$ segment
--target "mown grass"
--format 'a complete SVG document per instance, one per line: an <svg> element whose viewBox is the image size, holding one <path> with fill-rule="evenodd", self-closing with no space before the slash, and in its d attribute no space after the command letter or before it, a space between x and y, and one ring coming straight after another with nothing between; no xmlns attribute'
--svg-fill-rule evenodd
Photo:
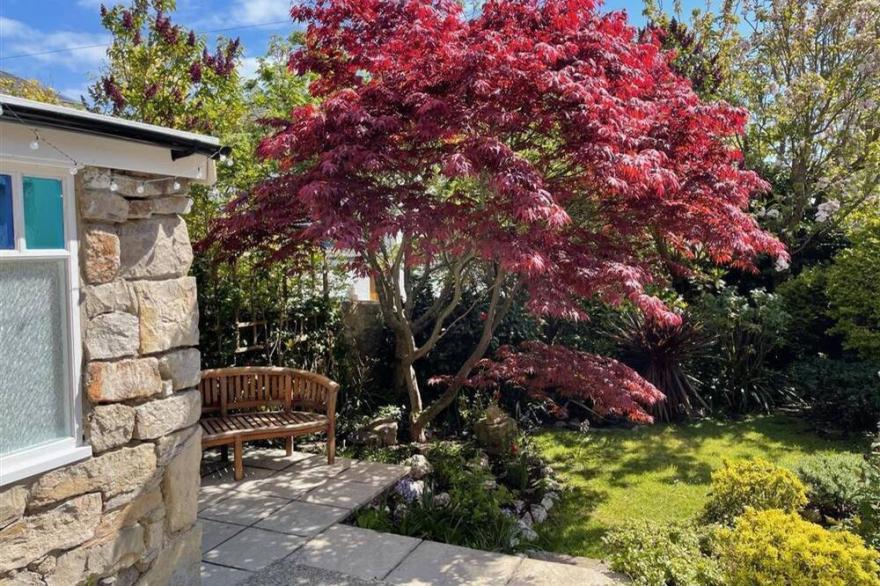
<svg viewBox="0 0 880 586"><path fill-rule="evenodd" d="M547 550L574 555L601 558L607 553L600 538L610 529L630 519L647 519L663 522L691 519L698 515L707 497L711 471L727 460L760 457L792 469L805 455L822 452L860 451L865 447L856 441L835 441L817 437L804 421L783 415L773 415L734 421L706 420L694 423L647 426L633 429L594 430L585 435L570 431L546 430L534 437L540 452L561 475L568 490L563 499L540 530L540 546Z"/></svg>

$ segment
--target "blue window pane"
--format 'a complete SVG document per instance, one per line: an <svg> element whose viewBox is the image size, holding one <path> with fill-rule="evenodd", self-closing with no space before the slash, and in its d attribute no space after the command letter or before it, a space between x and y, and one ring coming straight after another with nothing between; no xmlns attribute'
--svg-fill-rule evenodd
<svg viewBox="0 0 880 586"><path fill-rule="evenodd" d="M27 249L64 249L62 184L60 180L41 178L23 177L23 200L25 227L25 239Z"/></svg>
<svg viewBox="0 0 880 586"><path fill-rule="evenodd" d="M0 175L0 249L9 250L15 248L13 217L12 183L10 175Z"/></svg>

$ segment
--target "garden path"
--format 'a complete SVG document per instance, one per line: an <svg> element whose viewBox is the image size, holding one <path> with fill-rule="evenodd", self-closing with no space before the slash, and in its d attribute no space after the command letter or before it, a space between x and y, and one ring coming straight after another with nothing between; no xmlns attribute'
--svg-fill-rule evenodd
<svg viewBox="0 0 880 586"><path fill-rule="evenodd" d="M282 450L251 448L245 452L245 479L235 483L230 466L224 467L203 477L199 503L199 516L203 531L202 575L205 586L242 584L265 586L286 585L357 586L361 584L404 584L424 586L480 585L539 586L588 586L620 583L616 577L599 566L587 567L486 552L341 524L351 513L394 485L407 471L407 467L340 458L331 466L322 457L298 452L287 458Z"/></svg>

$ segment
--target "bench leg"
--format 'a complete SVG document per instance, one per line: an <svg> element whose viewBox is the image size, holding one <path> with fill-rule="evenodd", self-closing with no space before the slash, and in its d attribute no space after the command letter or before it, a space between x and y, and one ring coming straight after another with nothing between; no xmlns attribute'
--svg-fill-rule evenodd
<svg viewBox="0 0 880 586"><path fill-rule="evenodd" d="M225 445L221 446L221 461L224 462L228 462L229 460L229 449L228 445Z"/></svg>
<svg viewBox="0 0 880 586"><path fill-rule="evenodd" d="M234 446L234 477L236 481L242 480L244 476L242 454L243 450L242 441L240 436L236 436Z"/></svg>
<svg viewBox="0 0 880 586"><path fill-rule="evenodd" d="M290 436L285 439L285 444L286 456L291 456L293 452L293 438L294 437Z"/></svg>
<svg viewBox="0 0 880 586"><path fill-rule="evenodd" d="M327 442L326 446L327 450L327 457L328 465L332 465L335 460L335 430L334 426L331 426L328 431Z"/></svg>

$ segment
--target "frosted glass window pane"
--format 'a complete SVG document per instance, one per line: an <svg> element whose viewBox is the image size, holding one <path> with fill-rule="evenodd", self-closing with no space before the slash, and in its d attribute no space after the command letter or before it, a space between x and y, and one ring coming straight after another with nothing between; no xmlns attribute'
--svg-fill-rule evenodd
<svg viewBox="0 0 880 586"><path fill-rule="evenodd" d="M64 249L62 184L60 180L43 178L23 177L23 199L26 248L31 249Z"/></svg>
<svg viewBox="0 0 880 586"><path fill-rule="evenodd" d="M65 260L30 261L0 261L0 456L45 442L70 436L67 413L67 389L65 371L65 351L68 332L64 299L65 285Z"/></svg>
<svg viewBox="0 0 880 586"><path fill-rule="evenodd" d="M11 176L7 175L0 175L0 249L10 250L15 248L13 227L12 188Z"/></svg>

